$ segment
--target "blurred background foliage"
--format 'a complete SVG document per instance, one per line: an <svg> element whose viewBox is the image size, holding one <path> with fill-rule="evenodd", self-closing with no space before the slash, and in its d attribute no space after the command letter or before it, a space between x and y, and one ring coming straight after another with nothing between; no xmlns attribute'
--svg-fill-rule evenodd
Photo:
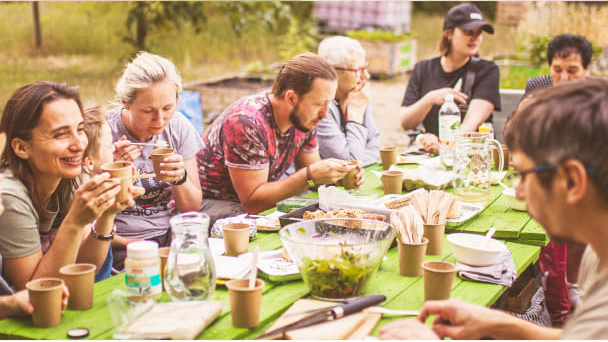
<svg viewBox="0 0 608 342"><path fill-rule="evenodd" d="M113 2L93 1L89 2L39 2L42 45L36 49L34 42L34 29L31 2L0 2L0 87L0 106L3 106L10 94L20 86L38 80L54 80L81 86L85 105L106 104L114 95L114 86L129 58L142 49L168 57L176 64L185 82L200 80L236 72L267 72L269 68L301 52L315 51L322 36L312 15L313 1L281 2L277 1L223 2ZM494 35L484 35L480 53L483 58L501 61L501 88L524 88L526 78L549 72L545 60L546 43L553 35L566 32L584 34L597 46L608 46L608 35L601 29L608 20L608 5L599 3L573 3L551 2L526 3L527 12L518 27L494 24L497 2L475 2L497 31ZM383 39L396 40L413 37L417 40L417 60L436 56L445 12L452 6L462 2L415 1L412 10L411 34L404 37L389 36L384 31L350 33L358 39Z"/></svg>

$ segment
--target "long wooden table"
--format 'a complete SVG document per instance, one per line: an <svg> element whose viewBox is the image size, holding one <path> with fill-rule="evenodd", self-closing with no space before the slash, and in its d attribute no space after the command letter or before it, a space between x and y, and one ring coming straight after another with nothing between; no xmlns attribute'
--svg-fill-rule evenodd
<svg viewBox="0 0 608 342"><path fill-rule="evenodd" d="M517 212L509 209L505 199L501 197L501 188L493 185L489 204L480 215L463 225L452 230L484 234L493 225L497 230L496 236L512 240L505 243L511 249L517 270L519 274L538 259L540 248L536 245L544 245L546 236L540 227L524 212ZM107 302L107 296L116 288L124 287L124 275L120 274L95 284L95 296L93 308L83 311L66 310L59 327L44 329L33 327L30 318L11 318L0 321L0 336L9 339L68 339L67 330L82 327L89 329L89 336L85 339L113 339L114 330ZM277 282L266 281L262 302L259 327L252 329L234 328L231 323L230 308L227 290L221 286L217 287L212 297L223 304L224 310L218 318L197 337L201 339L225 340L232 339L253 339L262 334L293 302L308 295L307 286L301 281ZM404 277L399 275L397 247L387 252L387 258L370 281L367 294L384 294L388 299L380 305L394 309L420 309L424 302L422 277ZM480 305L491 306L507 288L500 285L464 281L456 276L453 284L451 297ZM281 248L281 242L276 233L258 233L258 237L250 244L250 248L256 245L263 251ZM365 184L361 187L363 191L375 191L382 195L381 183L369 170L380 170L381 166L376 164L367 168ZM449 243L445 241L443 255L425 257L428 260L443 260L454 262ZM377 335L380 327L387 323L401 318L383 318L371 335ZM168 295L164 292L161 300L168 301Z"/></svg>

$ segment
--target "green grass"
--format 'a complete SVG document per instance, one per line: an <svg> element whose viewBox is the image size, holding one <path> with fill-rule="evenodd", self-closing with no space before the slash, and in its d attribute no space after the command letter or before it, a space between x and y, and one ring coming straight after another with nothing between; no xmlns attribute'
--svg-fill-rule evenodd
<svg viewBox="0 0 608 342"><path fill-rule="evenodd" d="M545 63L541 66L517 66L501 67L501 74L500 87L504 89L525 89L527 79L538 76L551 74L549 68Z"/></svg>
<svg viewBox="0 0 608 342"><path fill-rule="evenodd" d="M0 34L0 96L0 108L4 105L12 93L21 86L37 80L52 80L80 86L84 105L105 104L114 98L114 86L121 74L123 68L135 51L133 47L123 41L126 31L126 14L132 3L124 2L40 2L42 41L42 51L34 51L32 3L0 3L0 31L8 34ZM225 74L245 71L249 62L256 61L267 64L279 60L277 47L281 38L279 34L273 34L256 25L240 37L235 35L223 13L209 13L204 30L197 35L189 24L179 29L171 27L160 30L151 29L148 38L148 51L165 56L175 63L182 76L184 83Z"/></svg>

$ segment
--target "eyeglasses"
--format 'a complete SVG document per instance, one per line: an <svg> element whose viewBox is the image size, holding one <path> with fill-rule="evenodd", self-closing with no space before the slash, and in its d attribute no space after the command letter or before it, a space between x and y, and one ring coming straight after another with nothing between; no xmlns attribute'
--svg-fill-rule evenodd
<svg viewBox="0 0 608 342"><path fill-rule="evenodd" d="M525 181L525 177L530 173L534 173L538 174L550 171L555 171L557 168L557 166L548 164L541 164L529 170L521 171L510 174L506 177L508 183L512 186L516 186L520 182ZM589 177L593 177L596 173L595 169L591 167L585 166L585 168Z"/></svg>
<svg viewBox="0 0 608 342"><path fill-rule="evenodd" d="M359 74L363 73L368 70L369 63L367 62L366 61L365 65L359 68L355 68L355 69L350 68L334 67L335 70L350 71Z"/></svg>
<svg viewBox="0 0 608 342"><path fill-rule="evenodd" d="M482 34L482 30L480 27L479 29L471 30L467 30L461 29L466 36L473 37L473 36L476 37L481 35Z"/></svg>

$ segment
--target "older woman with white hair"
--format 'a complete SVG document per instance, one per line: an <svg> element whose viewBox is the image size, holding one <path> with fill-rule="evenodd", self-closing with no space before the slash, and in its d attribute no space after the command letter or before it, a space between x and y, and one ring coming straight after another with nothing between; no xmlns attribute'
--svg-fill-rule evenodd
<svg viewBox="0 0 608 342"><path fill-rule="evenodd" d="M323 119L317 128L317 136L319 144L319 151L322 158L336 158L346 160L360 160L366 165L376 162L379 158L379 133L376 128L369 104L369 98L365 90L369 74L367 70L366 53L359 42L351 38L340 36L323 39L318 48L318 55L322 58L336 70L338 77L338 87L334 99L330 104L327 118Z"/></svg>
<svg viewBox="0 0 608 342"><path fill-rule="evenodd" d="M202 194L195 157L202 147L202 141L195 128L181 113L177 112L179 92L181 88L181 79L173 63L166 58L146 52L141 52L126 67L116 87L117 99L120 105L109 112L108 123L111 129L115 148L114 160L131 160L139 173L153 173L154 169L150 154L157 147L152 145L163 144L177 152L173 155L165 158L161 165L160 175L166 176L167 181L160 181L156 178L137 179L137 184L146 190L144 195L137 198L136 205L119 214L115 219L118 235L112 243L114 258L114 267L119 270L123 268L126 246L129 242L143 239L157 241L161 247L169 245L171 238L169 221L172 211L199 211L202 201ZM147 144L142 146L134 145L134 142Z"/></svg>

